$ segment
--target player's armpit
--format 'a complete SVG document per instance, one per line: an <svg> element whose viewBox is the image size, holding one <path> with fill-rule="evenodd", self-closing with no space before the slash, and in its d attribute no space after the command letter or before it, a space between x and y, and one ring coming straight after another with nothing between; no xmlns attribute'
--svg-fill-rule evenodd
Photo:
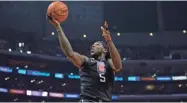
<svg viewBox="0 0 187 103"><path fill-rule="evenodd" d="M72 55L67 57L68 59L72 61L72 62L76 67L81 68L81 67L85 61L88 57L87 57L76 52L73 52Z"/></svg>
<svg viewBox="0 0 187 103"><path fill-rule="evenodd" d="M122 70L122 68L115 68L113 64L112 59L108 59L109 65L110 65L114 72L118 72Z"/></svg>

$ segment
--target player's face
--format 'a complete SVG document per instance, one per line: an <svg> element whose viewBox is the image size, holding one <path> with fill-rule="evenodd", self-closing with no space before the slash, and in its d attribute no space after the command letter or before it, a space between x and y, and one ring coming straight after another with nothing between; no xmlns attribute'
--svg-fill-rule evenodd
<svg viewBox="0 0 187 103"><path fill-rule="evenodd" d="M104 48L102 43L100 42L96 42L92 45L91 49L90 53L91 51L91 56L94 57L96 56L97 57L101 55L103 55L101 54L106 52L105 48Z"/></svg>

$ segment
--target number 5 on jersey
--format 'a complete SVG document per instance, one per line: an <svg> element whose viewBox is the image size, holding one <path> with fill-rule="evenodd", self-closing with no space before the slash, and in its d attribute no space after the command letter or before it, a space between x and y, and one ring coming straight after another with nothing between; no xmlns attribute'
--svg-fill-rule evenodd
<svg viewBox="0 0 187 103"><path fill-rule="evenodd" d="M99 74L100 78L100 82L106 82L106 77L105 79L104 73L101 73Z"/></svg>

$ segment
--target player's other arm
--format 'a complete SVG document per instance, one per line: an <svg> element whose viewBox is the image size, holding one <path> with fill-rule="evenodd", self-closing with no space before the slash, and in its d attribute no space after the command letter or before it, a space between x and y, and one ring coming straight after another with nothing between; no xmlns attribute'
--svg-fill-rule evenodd
<svg viewBox="0 0 187 103"><path fill-rule="evenodd" d="M80 68L84 61L86 57L76 52L74 52L68 40L63 31L59 22L52 18L52 15L47 15L48 18L50 23L55 27L58 33L59 43L60 41L60 46L65 55L69 58L67 59L70 59L74 65Z"/></svg>
<svg viewBox="0 0 187 103"><path fill-rule="evenodd" d="M108 25L106 21L104 25L105 28L101 27L101 29L103 33L103 35L105 39L106 40L109 47L109 52L111 57L112 58L108 60L109 63L115 72L117 72L121 70L122 68L122 63L120 55L112 40L110 36L110 33L108 29Z"/></svg>
<svg viewBox="0 0 187 103"><path fill-rule="evenodd" d="M57 29L59 41L60 42L60 46L64 53L68 58L70 60L71 60L74 65L80 68L84 61L86 57L76 52L74 52L69 42L62 29L60 25L55 29Z"/></svg>

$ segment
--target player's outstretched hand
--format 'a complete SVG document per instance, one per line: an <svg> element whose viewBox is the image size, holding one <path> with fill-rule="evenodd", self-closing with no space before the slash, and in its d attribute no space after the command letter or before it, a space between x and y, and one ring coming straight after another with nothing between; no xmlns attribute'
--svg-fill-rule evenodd
<svg viewBox="0 0 187 103"><path fill-rule="evenodd" d="M56 28L61 25L60 24L56 19L55 21L53 14L46 14L46 17L52 25Z"/></svg>
<svg viewBox="0 0 187 103"><path fill-rule="evenodd" d="M104 25L104 27L102 26L101 25L102 35L105 39L105 40L109 41L107 40L111 40L110 31L109 33L108 24L105 20Z"/></svg>
<svg viewBox="0 0 187 103"><path fill-rule="evenodd" d="M108 24L105 20L104 24L104 28L103 26L101 26L102 34L103 32L102 36L110 35L110 33L108 29Z"/></svg>

